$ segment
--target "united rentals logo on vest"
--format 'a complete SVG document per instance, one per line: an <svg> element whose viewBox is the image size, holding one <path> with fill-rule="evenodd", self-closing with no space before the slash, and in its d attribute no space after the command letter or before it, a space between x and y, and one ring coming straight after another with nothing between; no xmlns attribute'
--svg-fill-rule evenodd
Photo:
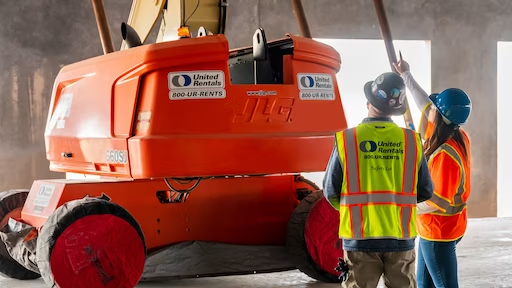
<svg viewBox="0 0 512 288"><path fill-rule="evenodd" d="M371 154L365 154L363 159L368 159L391 160L400 160L399 155L404 155L403 143L400 141L396 142L390 141L380 141L376 142L369 140L364 140L359 143L359 149L363 152L370 153L368 152L375 153L379 153L387 155ZM400 154L398 155L388 155L390 154Z"/></svg>
<svg viewBox="0 0 512 288"><path fill-rule="evenodd" d="M339 237L343 239L411 239L417 235L416 229L417 177L422 154L420 137L413 130L400 128L394 123L384 123L377 133L373 124L362 123L355 128L345 130L336 134L337 147L344 174L340 196L340 220Z"/></svg>

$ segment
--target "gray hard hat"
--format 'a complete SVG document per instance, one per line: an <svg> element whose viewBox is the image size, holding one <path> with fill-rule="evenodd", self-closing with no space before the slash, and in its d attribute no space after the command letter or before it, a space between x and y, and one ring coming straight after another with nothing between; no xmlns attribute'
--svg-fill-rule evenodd
<svg viewBox="0 0 512 288"><path fill-rule="evenodd" d="M380 74L374 81L370 81L365 84L364 89L365 96L372 106L373 106L384 113L395 116L402 115L406 112L405 97L406 96L405 89L405 85L403 80L398 73L391 72Z"/></svg>

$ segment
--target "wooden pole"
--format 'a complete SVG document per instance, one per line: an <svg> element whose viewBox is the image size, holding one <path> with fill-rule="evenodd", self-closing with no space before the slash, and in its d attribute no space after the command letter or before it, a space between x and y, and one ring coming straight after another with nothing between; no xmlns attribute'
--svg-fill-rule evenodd
<svg viewBox="0 0 512 288"><path fill-rule="evenodd" d="M397 58L393 43L392 37L389 25L383 4L383 0L374 0L374 3L379 23L381 34L385 44L391 69L393 72L397 72L394 67L393 63L397 63ZM405 98L406 111L404 115L404 121L407 127L415 131L415 128L407 99Z"/></svg>
<svg viewBox="0 0 512 288"><path fill-rule="evenodd" d="M92 3L99 32L103 50L105 55L109 53L114 52L113 43L111 36L105 11L104 6L103 0L92 0Z"/></svg>
<svg viewBox="0 0 512 288"><path fill-rule="evenodd" d="M311 34L305 14L301 0L292 0L293 10L297 20L299 27L300 32L302 37L312 38Z"/></svg>

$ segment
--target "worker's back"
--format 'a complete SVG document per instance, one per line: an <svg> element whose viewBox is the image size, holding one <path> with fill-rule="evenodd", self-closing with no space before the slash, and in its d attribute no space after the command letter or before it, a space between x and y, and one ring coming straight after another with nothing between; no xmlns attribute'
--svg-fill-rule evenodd
<svg viewBox="0 0 512 288"><path fill-rule="evenodd" d="M414 131L401 128L389 121L366 121L355 128L346 130L337 134L338 148L345 175L343 181L340 211L340 222L352 223L350 231L347 225L340 226L339 237L346 239L355 239L378 238L410 239L416 237L415 218L415 207L417 200L417 176L422 155L420 138ZM354 219L354 213L367 216L363 224ZM405 218L407 223L402 223Z"/></svg>
<svg viewBox="0 0 512 288"><path fill-rule="evenodd" d="M366 167L360 171L361 183L361 191L384 191L392 186L394 191L414 191L412 184L408 180L402 181L403 178L400 172L404 168L407 170L414 167L403 167L403 163L409 159L406 158L415 159L417 155L416 149L406 149L416 147L414 137L406 138L405 144L401 139L405 131L394 123L378 122L368 122L359 125L361 132L357 142L364 143L364 147L359 147L360 155L359 165ZM411 173L418 172L414 169Z"/></svg>
<svg viewBox="0 0 512 288"><path fill-rule="evenodd" d="M388 72L380 75L373 81L369 81L362 87L367 101L368 117L356 127L336 133L336 146L329 161L324 182L324 195L340 213L339 238L343 240L344 260L340 262L337 269L343 271L342 276L346 278L346 287L375 287L382 274L388 287L415 287L415 268L416 204L432 197L432 184L419 135L413 130L401 128L392 122L392 116L403 115L407 109L405 98L405 86L403 80L398 74Z"/></svg>

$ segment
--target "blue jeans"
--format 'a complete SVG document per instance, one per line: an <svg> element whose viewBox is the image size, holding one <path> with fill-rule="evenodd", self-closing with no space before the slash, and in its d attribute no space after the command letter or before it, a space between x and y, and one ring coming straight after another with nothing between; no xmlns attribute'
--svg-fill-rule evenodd
<svg viewBox="0 0 512 288"><path fill-rule="evenodd" d="M437 242L425 240L421 238L419 240L417 270L417 276L418 288L458 288L458 271L456 253L456 245L462 238L457 239L459 240L448 242Z"/></svg>

